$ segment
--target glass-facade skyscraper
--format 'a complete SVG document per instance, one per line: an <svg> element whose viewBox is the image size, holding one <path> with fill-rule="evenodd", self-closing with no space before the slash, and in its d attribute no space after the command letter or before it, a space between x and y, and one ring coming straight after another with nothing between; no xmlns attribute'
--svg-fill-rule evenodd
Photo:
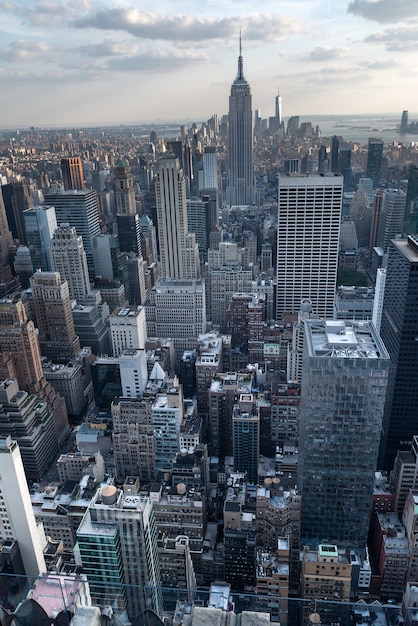
<svg viewBox="0 0 418 626"><path fill-rule="evenodd" d="M305 344L300 404L299 477L302 494L302 546L317 540L365 548L378 453L390 359L382 341L371 322L326 321L309 319L305 321Z"/></svg>

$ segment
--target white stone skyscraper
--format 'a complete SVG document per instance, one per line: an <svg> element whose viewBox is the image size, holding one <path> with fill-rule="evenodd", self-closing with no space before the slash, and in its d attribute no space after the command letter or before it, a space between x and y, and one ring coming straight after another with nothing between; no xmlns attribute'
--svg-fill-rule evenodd
<svg viewBox="0 0 418 626"><path fill-rule="evenodd" d="M19 447L16 441L8 437L0 437L0 536L3 543L12 540L17 541L23 565L26 575L36 577L40 574L46 572L46 568L43 551L45 538L36 523L34 515Z"/></svg>
<svg viewBox="0 0 418 626"><path fill-rule="evenodd" d="M340 226L344 179L339 173L329 175L285 175L279 177L277 256L277 316L287 313L295 313L299 311L302 300L308 299L312 302L312 316L333 318L338 259Z"/></svg>
<svg viewBox="0 0 418 626"><path fill-rule="evenodd" d="M165 278L178 279L190 279L199 278L200 272L199 253L195 235L187 232L188 226L186 192L186 183L184 175L177 158L169 157L160 159L158 175L156 182L156 198L161 269L161 276Z"/></svg>
<svg viewBox="0 0 418 626"><path fill-rule="evenodd" d="M71 299L80 302L91 292L86 255L84 248L82 237L77 235L76 229L67 223L62 223L55 231L51 243L51 253L53 270L59 272L62 280L67 280Z"/></svg>
<svg viewBox="0 0 418 626"><path fill-rule="evenodd" d="M251 89L243 73L243 62L240 36L240 45L237 76L232 85L229 100L229 185L227 189L227 204L232 205L250 205L255 201L255 190L253 156L253 122Z"/></svg>

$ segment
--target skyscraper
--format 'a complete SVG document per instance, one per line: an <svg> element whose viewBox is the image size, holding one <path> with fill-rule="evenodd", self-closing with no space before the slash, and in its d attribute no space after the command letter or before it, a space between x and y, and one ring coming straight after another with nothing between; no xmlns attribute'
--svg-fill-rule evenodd
<svg viewBox="0 0 418 626"><path fill-rule="evenodd" d="M277 253L277 314L298 312L303 299L310 298L313 314L320 317L333 318L335 287L336 283L343 188L343 177L337 173L323 176L297 175L279 176L279 187Z"/></svg>
<svg viewBox="0 0 418 626"><path fill-rule="evenodd" d="M77 236L76 229L65 223L55 230L51 245L51 250L53 270L60 273L61 279L66 280L68 283L70 298L79 302L83 301L86 295L91 291L88 272L86 256L81 235Z"/></svg>
<svg viewBox="0 0 418 626"><path fill-rule="evenodd" d="M82 190L85 188L84 183L84 176L82 164L80 157L66 157L61 159L61 169L63 180L65 190Z"/></svg>
<svg viewBox="0 0 418 626"><path fill-rule="evenodd" d="M260 444L260 416L256 407L253 394L249 393L242 393L234 407L232 417L233 439L233 447L234 467L239 472L247 472L247 477L249 481L256 484L258 479L258 468Z"/></svg>
<svg viewBox="0 0 418 626"><path fill-rule="evenodd" d="M51 194L46 197L47 203L55 207L57 224L68 223L76 229L78 235L82 237L87 260L90 279L94 280L95 276L92 247L92 238L100 234L100 228L97 195L96 192L91 190L70 190L64 192Z"/></svg>
<svg viewBox="0 0 418 626"><path fill-rule="evenodd" d="M392 189L383 191L383 198L377 230L376 245L380 247L386 252L391 240L402 234L405 207L406 195L403 191L395 189Z"/></svg>
<svg viewBox="0 0 418 626"><path fill-rule="evenodd" d="M255 202L255 191L253 157L253 125L251 88L244 76L241 43L241 36L240 39L237 76L232 85L229 101L229 185L227 189L227 204L232 205L249 205Z"/></svg>
<svg viewBox="0 0 418 626"><path fill-rule="evenodd" d="M79 338L76 334L72 314L70 295L67 281L61 279L58 272L35 272L30 282L32 289L37 324L39 331L39 342L42 355L50 359L55 363L66 363L77 355L80 350Z"/></svg>
<svg viewBox="0 0 418 626"><path fill-rule="evenodd" d="M406 196L405 211L403 228L403 232L405 236L418 234L418 167L412 163L409 167L407 191Z"/></svg>
<svg viewBox="0 0 418 626"><path fill-rule="evenodd" d="M129 164L124 159L117 162L115 170L115 193L117 230L118 234L120 249L126 253L133 252L142 257L141 245L140 220L136 210L136 204L133 178Z"/></svg>
<svg viewBox="0 0 418 626"><path fill-rule="evenodd" d="M3 293L7 293L10 289L11 286L13 288L17 285L13 278L10 262L10 250L13 245L13 241L12 234L9 229L2 195L0 195L0 283L4 283L0 289Z"/></svg>
<svg viewBox="0 0 418 626"><path fill-rule="evenodd" d="M156 182L156 198L160 255L161 271L161 276L165 278L178 279L191 279L198 278L200 274L199 253L194 234L188 233L186 190L185 179L177 158L168 157L160 159L158 175Z"/></svg>
<svg viewBox="0 0 418 626"><path fill-rule="evenodd" d="M305 345L301 392L299 451L299 485L302 491L302 530L303 544L313 540L323 540L363 547L366 543L371 499L373 491L389 366L389 356L373 325L368 322L360 322L305 320Z"/></svg>
<svg viewBox="0 0 418 626"><path fill-rule="evenodd" d="M38 206L25 210L23 214L24 225L27 243L29 249L34 270L48 271L52 271L51 247L51 243L53 235L57 227L55 208L51 206L44 205Z"/></svg>
<svg viewBox="0 0 418 626"><path fill-rule="evenodd" d="M390 469L398 449L408 447L413 437L418 431L417 407L418 403L418 353L416 337L418 336L418 239L410 235L407 240L392 240L389 250L381 324L381 336L391 357L391 365L385 409L383 439L380 456L380 466Z"/></svg>
<svg viewBox="0 0 418 626"><path fill-rule="evenodd" d="M17 541L23 565L26 575L36 577L40 574L46 572L41 532L36 523L18 443L9 437L0 437L0 533L3 542L9 540Z"/></svg>
<svg viewBox="0 0 418 626"><path fill-rule="evenodd" d="M372 179L373 183L373 188L375 189L379 187L381 180L382 163L383 151L383 142L384 141L370 138L368 144L367 165L366 172L366 176Z"/></svg>

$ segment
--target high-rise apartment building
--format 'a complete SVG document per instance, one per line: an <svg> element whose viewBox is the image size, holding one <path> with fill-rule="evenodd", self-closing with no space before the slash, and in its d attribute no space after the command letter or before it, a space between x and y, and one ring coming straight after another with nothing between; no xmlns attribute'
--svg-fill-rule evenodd
<svg viewBox="0 0 418 626"><path fill-rule="evenodd" d="M84 180L84 176L82 162L80 157L66 157L61 159L61 170L65 190L81 190L85 189Z"/></svg>
<svg viewBox="0 0 418 626"><path fill-rule="evenodd" d="M253 132L252 99L250 85L244 77L243 68L243 61L240 37L240 45L237 76L232 84L229 100L229 129L228 133L229 153L229 184L227 190L227 204L232 205L252 205L255 200L255 190L253 156L254 142Z"/></svg>
<svg viewBox="0 0 418 626"><path fill-rule="evenodd" d="M343 193L343 177L337 173L323 176L297 175L279 176L279 185L277 252L277 315L299 312L301 300L310 298L313 312L316 316L332 318L334 310L334 299L337 273L340 225Z"/></svg>
<svg viewBox="0 0 418 626"><path fill-rule="evenodd" d="M6 293L16 286L16 282L13 277L11 264L10 251L13 245L13 241L12 234L9 229L2 195L0 195L0 283L4 283L0 290L4 294Z"/></svg>
<svg viewBox="0 0 418 626"><path fill-rule="evenodd" d="M71 299L82 303L84 299L91 291L88 271L86 255L84 249L82 237L77 235L76 229L68 224L63 223L55 231L51 243L51 253L53 268L54 271L59 272L61 279L67 281Z"/></svg>
<svg viewBox="0 0 418 626"><path fill-rule="evenodd" d="M179 451L180 427L182 423L184 411L183 394L182 386L178 384L177 378L172 385L166 390L158 393L152 406L152 417L154 429L155 443L155 462L157 470L163 470L170 469L174 458Z"/></svg>
<svg viewBox="0 0 418 626"><path fill-rule="evenodd" d="M9 437L2 436L0 440L0 535L3 543L10 541L17 541L24 570L25 576L36 577L46 572L46 568L43 551L44 547L41 530L36 524L19 447L16 441Z"/></svg>
<svg viewBox="0 0 418 626"><path fill-rule="evenodd" d="M99 210L97 196L96 192L92 190L69 190L59 193L49 194L46 198L47 203L55 207L57 224L67 223L76 229L78 235L82 237L87 260L90 279L95 280L92 246L92 238L100 235Z"/></svg>
<svg viewBox="0 0 418 626"><path fill-rule="evenodd" d="M58 272L35 272L30 282L32 290L37 324L39 331L39 341L41 354L56 363L66 363L77 355L80 350L80 343L75 331L68 285L67 281L62 280Z"/></svg>
<svg viewBox="0 0 418 626"><path fill-rule="evenodd" d="M374 139L370 138L368 144L368 148L366 172L367 177L372 179L374 189L378 188L380 185L382 174L383 140Z"/></svg>
<svg viewBox="0 0 418 626"><path fill-rule="evenodd" d="M418 422L416 408L418 404L418 354L416 338L418 334L418 239L410 235L407 240L392 240L389 250L381 324L381 336L390 355L391 365L385 409L383 439L380 457L381 466L390 469L399 448L409 448L411 440L418 431Z"/></svg>
<svg viewBox="0 0 418 626"><path fill-rule="evenodd" d="M186 184L183 172L180 168L179 161L175 158L169 157L160 159L158 175L156 182L156 196L161 272L161 277L175 279L194 279L200 276L199 252L194 234L188 232L186 189Z"/></svg>
<svg viewBox="0 0 418 626"><path fill-rule="evenodd" d="M298 478L302 494L302 545L313 540L339 542L362 547L366 545L371 500L378 453L390 359L382 341L370 322L325 321L307 319L305 323L305 348L301 392Z"/></svg>
<svg viewBox="0 0 418 626"><path fill-rule="evenodd" d="M26 236L27 245L29 249L34 270L48 271L52 271L51 246L52 238L57 227L55 208L52 206L42 205L33 207L24 211L23 215L23 219Z"/></svg>

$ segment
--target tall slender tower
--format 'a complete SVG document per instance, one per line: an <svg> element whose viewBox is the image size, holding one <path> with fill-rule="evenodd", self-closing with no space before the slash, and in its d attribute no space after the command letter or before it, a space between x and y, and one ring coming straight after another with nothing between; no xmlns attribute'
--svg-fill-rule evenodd
<svg viewBox="0 0 418 626"><path fill-rule="evenodd" d="M229 100L229 186L227 190L227 202L231 205L245 205L252 204L255 200L254 172L253 159L253 123L251 87L244 77L241 38L240 34L238 65L237 76L231 87L231 92Z"/></svg>
<svg viewBox="0 0 418 626"><path fill-rule="evenodd" d="M54 270L58 272L63 280L67 280L70 294L70 298L82 302L91 291L89 279L86 254L85 254L82 237L77 235L76 229L65 222L55 231L51 244L52 261Z"/></svg>
<svg viewBox="0 0 418 626"><path fill-rule="evenodd" d="M160 160L158 175L156 182L156 198L161 269L161 275L166 278L183 279L199 278L200 274L199 253L195 235L187 232L188 224L187 214L186 185L184 175L177 158L168 157Z"/></svg>

